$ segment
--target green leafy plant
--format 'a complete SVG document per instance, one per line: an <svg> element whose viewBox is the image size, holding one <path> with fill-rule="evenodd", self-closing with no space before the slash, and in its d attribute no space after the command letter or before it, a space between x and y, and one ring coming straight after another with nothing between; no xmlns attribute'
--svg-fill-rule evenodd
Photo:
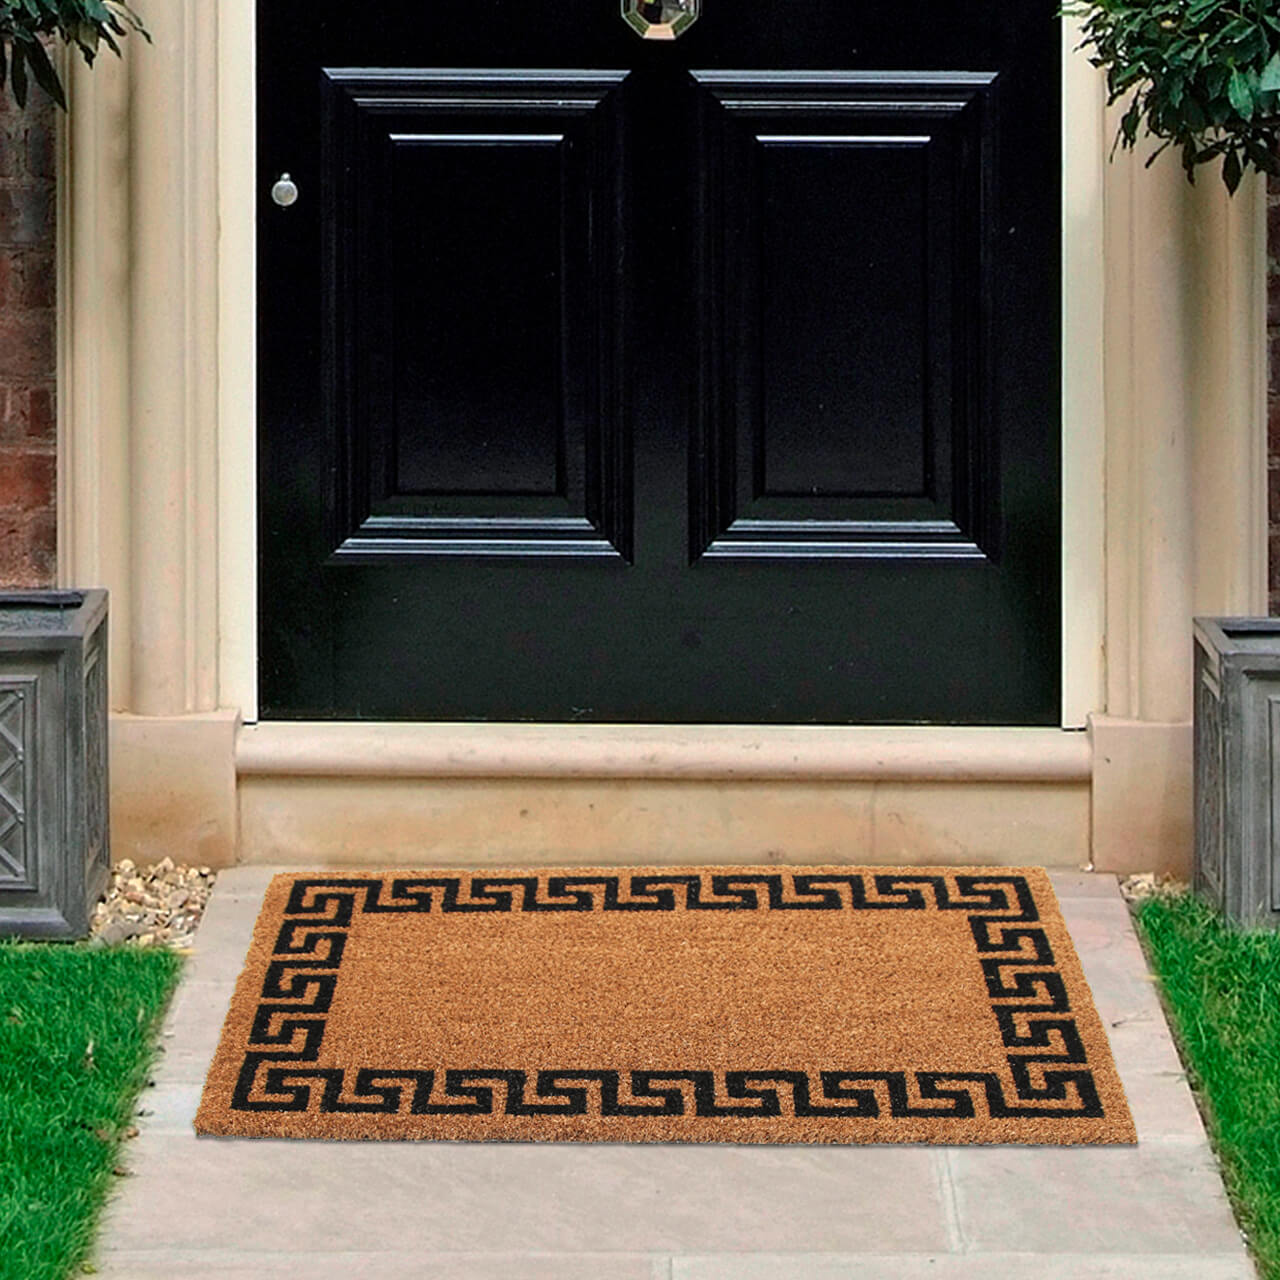
<svg viewBox="0 0 1280 1280"><path fill-rule="evenodd" d="M43 39L52 35L79 49L87 64L92 65L102 42L119 56L121 51L117 39L135 30L150 42L150 35L126 0L0 0L0 94L8 81L18 106L26 107L30 75L65 111L67 103L61 83Z"/></svg>
<svg viewBox="0 0 1280 1280"><path fill-rule="evenodd" d="M1090 63L1106 69L1109 103L1133 95L1121 119L1116 141L1132 149L1144 124L1147 133L1164 141L1147 163L1171 146L1179 147L1187 179L1193 183L1197 166L1222 157L1222 179L1233 194L1247 168L1280 176L1280 7L1275 0L1072 0L1062 11L1081 20L1085 38L1079 48L1091 47Z"/></svg>

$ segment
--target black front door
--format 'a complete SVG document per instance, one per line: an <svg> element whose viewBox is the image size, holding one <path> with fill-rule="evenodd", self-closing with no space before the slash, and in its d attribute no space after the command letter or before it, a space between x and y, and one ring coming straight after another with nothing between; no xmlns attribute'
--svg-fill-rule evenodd
<svg viewBox="0 0 1280 1280"><path fill-rule="evenodd" d="M259 318L261 703L264 717L564 721L1057 723L1059 700L1060 105L1056 0L741 3L710 0L678 39L643 39L615 0L473 0L452 6L383 0L353 10L347 0L259 0ZM648 19L680 16L681 2L636 3ZM282 207L270 190L287 171L299 196Z"/></svg>

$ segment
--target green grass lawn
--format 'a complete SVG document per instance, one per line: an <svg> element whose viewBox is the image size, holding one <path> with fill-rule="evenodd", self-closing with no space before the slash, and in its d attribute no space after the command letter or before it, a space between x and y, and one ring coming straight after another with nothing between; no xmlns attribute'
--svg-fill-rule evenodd
<svg viewBox="0 0 1280 1280"><path fill-rule="evenodd" d="M131 1122L137 1093L147 1078L158 1021L179 974L182 959L168 950L0 943L0 1280L65 1280L81 1263L92 1240L95 1219L120 1157L118 1145Z"/></svg>
<svg viewBox="0 0 1280 1280"><path fill-rule="evenodd" d="M1191 893L1153 897L1138 905L1136 914L1154 969L1160 980L1191 1079L1207 1111L1210 1131L1237 1216L1249 1239L1262 1276L1280 1280L1280 934L1228 929L1219 916Z"/></svg>

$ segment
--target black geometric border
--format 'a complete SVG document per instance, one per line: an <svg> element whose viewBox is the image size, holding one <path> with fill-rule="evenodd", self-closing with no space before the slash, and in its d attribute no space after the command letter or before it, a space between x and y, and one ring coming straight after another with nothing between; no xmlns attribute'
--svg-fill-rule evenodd
<svg viewBox="0 0 1280 1280"><path fill-rule="evenodd" d="M544 892L537 877L450 876L298 879L291 888L230 1107L240 1112L428 1115L776 1117L876 1118L886 1113L893 1118L969 1119L982 1108L989 1117L1102 1118L1104 1112L1060 972L1026 878L1016 874L705 873L549 876ZM1013 1099L995 1073L964 1071L631 1070L553 1068L532 1073L506 1069L319 1068L316 1064L357 902L361 914L694 911L965 911L1011 1072Z"/></svg>

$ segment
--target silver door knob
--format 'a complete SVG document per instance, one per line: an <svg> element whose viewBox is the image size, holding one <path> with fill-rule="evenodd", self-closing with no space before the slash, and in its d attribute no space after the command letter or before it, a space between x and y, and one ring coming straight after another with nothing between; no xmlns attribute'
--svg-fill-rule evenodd
<svg viewBox="0 0 1280 1280"><path fill-rule="evenodd" d="M299 194L298 189L288 173L282 173L271 189L272 198L278 206L287 208L296 202Z"/></svg>

